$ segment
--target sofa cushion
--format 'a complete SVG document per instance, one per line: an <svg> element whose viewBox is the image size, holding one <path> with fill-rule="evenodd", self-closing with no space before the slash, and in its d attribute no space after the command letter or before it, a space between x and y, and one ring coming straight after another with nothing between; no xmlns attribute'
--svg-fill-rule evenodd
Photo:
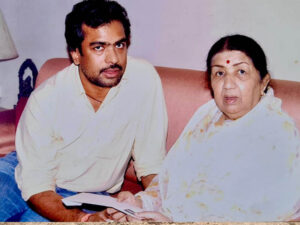
<svg viewBox="0 0 300 225"><path fill-rule="evenodd" d="M0 157L4 156L8 153L15 150L15 110L13 109L9 110L7 110L0 112L0 122L1 126L0 127Z"/></svg>

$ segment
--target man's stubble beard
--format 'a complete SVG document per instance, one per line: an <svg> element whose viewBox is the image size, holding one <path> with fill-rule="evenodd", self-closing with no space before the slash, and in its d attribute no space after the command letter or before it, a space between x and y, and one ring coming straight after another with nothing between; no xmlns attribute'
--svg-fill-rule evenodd
<svg viewBox="0 0 300 225"><path fill-rule="evenodd" d="M123 76L124 72L122 66L118 65L112 65L112 66L100 70L99 73L95 76L91 76L86 72L88 71L82 70L82 71L85 77L92 83L97 86L106 88L108 87L112 87L117 86L120 82ZM106 69L114 69L112 68L117 68L120 70L121 74L116 78L111 79L102 77L102 73L105 72Z"/></svg>

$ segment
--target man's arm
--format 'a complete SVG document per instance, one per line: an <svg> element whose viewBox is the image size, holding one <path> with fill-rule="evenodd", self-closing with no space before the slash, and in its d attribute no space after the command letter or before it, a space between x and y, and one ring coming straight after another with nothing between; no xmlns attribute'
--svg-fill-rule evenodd
<svg viewBox="0 0 300 225"><path fill-rule="evenodd" d="M29 198L28 202L31 207L38 213L52 221L78 221L80 222L82 217L86 214L85 213L78 209L66 209L63 204L62 201L62 197L56 193L52 191L45 191L34 195Z"/></svg>
<svg viewBox="0 0 300 225"><path fill-rule="evenodd" d="M46 112L51 111L42 104L40 102L33 93L32 93L22 114L18 127L16 135L16 149L18 154L19 164L16 169L16 180L22 192L22 196L35 211L45 217L53 221L80 221L85 218L87 218L91 221L103 221L98 214L90 216L78 209L66 209L61 201L62 197L56 193L52 188L54 185L54 174L56 173L57 163L55 159L55 150L52 145L52 118ZM49 107L52 107L50 103Z"/></svg>
<svg viewBox="0 0 300 225"><path fill-rule="evenodd" d="M161 165L166 154L165 143L166 145L167 127L167 120L168 121L165 102L160 78L154 67L150 65L145 66L144 72L146 74L143 82L148 85L144 88L147 94L140 96L143 96L145 104L141 108L140 117L138 123L138 129L133 150L134 167L138 178L141 179L144 187L148 186L153 177L158 173ZM151 175L149 179L147 175ZM143 176L145 180L143 183Z"/></svg>
<svg viewBox="0 0 300 225"><path fill-rule="evenodd" d="M29 198L28 203L36 212L52 221L63 222L84 222L105 221L106 217L104 212L95 213L88 217L88 221L82 221L82 219L88 214L78 209L69 209L65 208L62 202L62 197L56 193L52 191L45 191L34 195Z"/></svg>
<svg viewBox="0 0 300 225"><path fill-rule="evenodd" d="M141 177L141 181L144 189L146 189L148 187L152 180L156 175L157 174L152 174L145 176Z"/></svg>

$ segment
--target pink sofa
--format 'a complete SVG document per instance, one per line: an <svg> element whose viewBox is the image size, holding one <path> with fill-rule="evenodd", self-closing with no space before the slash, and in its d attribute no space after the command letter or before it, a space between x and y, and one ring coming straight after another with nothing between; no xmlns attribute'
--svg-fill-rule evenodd
<svg viewBox="0 0 300 225"><path fill-rule="evenodd" d="M156 67L162 81L167 107L169 121L167 141L167 151L172 146L191 117L197 108L212 98L210 92L205 72L193 70L162 67ZM279 80L271 80L271 85L274 89L275 95L283 100L283 108L296 122L298 129L300 129L300 82ZM14 143L15 133L15 129L18 119L22 112L27 100L23 98L19 100L16 109L0 112L0 157L15 149ZM68 58L54 58L48 60L41 68L37 77L36 86L37 86L46 79L65 67L71 63ZM129 190L135 193L141 189L140 185L137 181L132 164L130 162L126 175L124 184L121 190Z"/></svg>

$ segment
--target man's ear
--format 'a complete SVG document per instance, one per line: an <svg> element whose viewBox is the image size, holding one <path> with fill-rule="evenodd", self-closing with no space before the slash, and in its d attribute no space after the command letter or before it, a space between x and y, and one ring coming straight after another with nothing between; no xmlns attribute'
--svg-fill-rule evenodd
<svg viewBox="0 0 300 225"><path fill-rule="evenodd" d="M267 87L270 81L270 79L271 79L269 74L265 74L267 75L263 78L261 86L261 95L263 95L264 94Z"/></svg>
<svg viewBox="0 0 300 225"><path fill-rule="evenodd" d="M79 51L77 47L75 51L71 51L70 54L73 61L75 65L79 65L80 63L80 56L81 56Z"/></svg>

